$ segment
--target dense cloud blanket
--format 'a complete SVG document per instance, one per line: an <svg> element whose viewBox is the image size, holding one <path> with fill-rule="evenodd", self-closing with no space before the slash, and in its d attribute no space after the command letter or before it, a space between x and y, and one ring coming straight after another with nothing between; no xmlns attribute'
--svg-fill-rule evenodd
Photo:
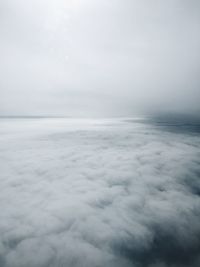
<svg viewBox="0 0 200 267"><path fill-rule="evenodd" d="M161 125L139 120L124 120L114 119L110 120L44 119L0 119L0 126L0 267L132 267L184 267L188 266L195 267L200 266L200 135L192 131L179 131L171 126Z"/></svg>

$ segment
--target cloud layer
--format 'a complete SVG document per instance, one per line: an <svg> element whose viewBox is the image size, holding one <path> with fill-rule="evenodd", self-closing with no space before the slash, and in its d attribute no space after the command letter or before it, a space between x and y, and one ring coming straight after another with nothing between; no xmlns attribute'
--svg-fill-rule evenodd
<svg viewBox="0 0 200 267"><path fill-rule="evenodd" d="M200 188L199 175L200 171L199 152L200 144L199 136L195 134L163 131L161 126L150 124L135 120L79 120L65 119L7 120L0 120L1 127L0 136L1 175L0 184L1 191L0 198L0 267L56 267L60 266L85 267L103 266L110 267L115 266L132 267L184 267L188 266L197 267L200 263L200 197Z"/></svg>

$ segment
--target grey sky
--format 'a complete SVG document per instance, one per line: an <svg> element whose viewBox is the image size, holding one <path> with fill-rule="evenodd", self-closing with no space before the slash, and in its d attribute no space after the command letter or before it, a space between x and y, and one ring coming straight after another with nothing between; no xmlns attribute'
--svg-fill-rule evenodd
<svg viewBox="0 0 200 267"><path fill-rule="evenodd" d="M200 44L200 2L196 0L143 1L126 0L6 0L0 0L0 73L0 115L58 115L81 116L128 116L145 111L171 111L194 112L199 111L200 88L199 68L200 62L199 50Z"/></svg>

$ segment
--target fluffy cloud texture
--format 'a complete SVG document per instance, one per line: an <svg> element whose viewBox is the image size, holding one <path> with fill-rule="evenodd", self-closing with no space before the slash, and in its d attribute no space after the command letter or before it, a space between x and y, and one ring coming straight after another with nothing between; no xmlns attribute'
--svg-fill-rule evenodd
<svg viewBox="0 0 200 267"><path fill-rule="evenodd" d="M0 199L0 267L59 267L63 266L78 267L113 267L147 267L195 267L200 266L200 197L200 183L199 179L200 167L200 137L194 132L175 132L164 129L160 126L139 120L124 120L116 119L108 120L48 119L21 119L17 120L1 119L0 141L1 171L0 186L1 190Z"/></svg>

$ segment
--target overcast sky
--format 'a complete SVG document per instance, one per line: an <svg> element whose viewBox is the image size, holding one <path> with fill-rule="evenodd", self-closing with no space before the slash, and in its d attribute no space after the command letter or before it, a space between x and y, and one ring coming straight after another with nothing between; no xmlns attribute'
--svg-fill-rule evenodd
<svg viewBox="0 0 200 267"><path fill-rule="evenodd" d="M0 115L55 115L78 116L131 116L141 112L164 111L198 112L200 104L200 78L199 74L200 66L200 0L170 0L166 1L152 0L22 0L0 0Z"/></svg>

